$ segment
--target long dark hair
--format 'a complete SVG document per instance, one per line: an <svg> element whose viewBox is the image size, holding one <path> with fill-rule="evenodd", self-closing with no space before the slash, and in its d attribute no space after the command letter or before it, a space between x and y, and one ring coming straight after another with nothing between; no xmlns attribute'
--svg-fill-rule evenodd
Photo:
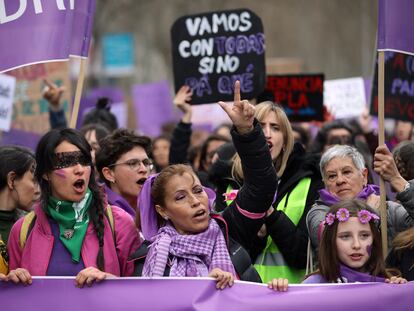
<svg viewBox="0 0 414 311"><path fill-rule="evenodd" d="M319 269L318 273L324 277L329 282L335 282L341 277L340 272L340 262L337 251L336 239L339 221L336 219L332 225L325 225L320 244L319 253ZM386 270L382 252L381 235L378 224L377 222L371 221L369 223L373 237L373 241L370 258L368 260L365 265L367 272L374 277L379 276L388 278L389 274ZM365 202L358 199L351 199L349 200L345 200L331 206L329 212L335 215L338 210L345 207L349 212L349 217L357 217L358 211L365 210L375 214L377 213Z"/></svg>
<svg viewBox="0 0 414 311"><path fill-rule="evenodd" d="M14 172L17 179L22 178L24 174L32 168L35 163L35 157L33 153L28 148L12 145L4 145L0 147L0 160L1 158L0 167L0 190L4 189L7 185L7 177L10 172Z"/></svg>
<svg viewBox="0 0 414 311"><path fill-rule="evenodd" d="M89 163L92 163L90 146L82 134L76 130L67 128L65 129L59 129L51 130L42 137L38 144L36 152L36 159L37 165L35 173L35 177L36 177L41 189L42 207L45 212L47 207L47 206L51 192L49 181L43 178L44 174L50 173L53 169L53 156L58 145L64 141L66 141L78 147ZM103 253L104 237L104 202L100 191L95 179L95 174L93 165L91 165L91 174L88 186L92 194L92 200L89 209L89 216L93 223L99 243L99 250L97 258L97 265L100 270L104 271L104 257Z"/></svg>

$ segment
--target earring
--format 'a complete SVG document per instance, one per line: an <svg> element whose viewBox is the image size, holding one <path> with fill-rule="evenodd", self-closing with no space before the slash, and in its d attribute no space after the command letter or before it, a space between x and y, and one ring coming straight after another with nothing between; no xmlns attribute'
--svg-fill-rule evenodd
<svg viewBox="0 0 414 311"><path fill-rule="evenodd" d="M163 216L164 220L168 221L169 220L168 216L164 216L164 218Z"/></svg>

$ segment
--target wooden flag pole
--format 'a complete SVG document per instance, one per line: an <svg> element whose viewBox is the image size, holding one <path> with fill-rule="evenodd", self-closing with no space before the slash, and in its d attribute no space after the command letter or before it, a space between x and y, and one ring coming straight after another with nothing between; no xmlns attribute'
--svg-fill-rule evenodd
<svg viewBox="0 0 414 311"><path fill-rule="evenodd" d="M69 128L76 128L76 126L79 110L80 102L85 76L85 71L87 63L87 58L81 58L80 67L80 71L77 83L75 95L71 117Z"/></svg>
<svg viewBox="0 0 414 311"><path fill-rule="evenodd" d="M385 74L385 70L384 51L379 51L378 57L378 124L379 126L378 131L378 135L379 145L383 145L385 142L384 115L384 92ZM381 228L381 234L383 253L385 259L388 252L387 223L387 216L386 197L385 184L384 180L380 175L380 206Z"/></svg>

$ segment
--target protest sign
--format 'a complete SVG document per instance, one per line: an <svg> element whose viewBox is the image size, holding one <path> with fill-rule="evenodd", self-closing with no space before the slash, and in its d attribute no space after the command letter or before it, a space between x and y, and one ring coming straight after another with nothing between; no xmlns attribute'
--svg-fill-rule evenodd
<svg viewBox="0 0 414 311"><path fill-rule="evenodd" d="M414 121L414 56L395 52L385 52L385 75L384 94L385 98L384 113L385 118L390 118L405 121ZM378 110L378 65L376 67L371 99L371 108L370 113L377 116Z"/></svg>
<svg viewBox="0 0 414 311"><path fill-rule="evenodd" d="M290 121L292 122L313 121L311 120L323 121L323 92L324 74L302 74L300 75L276 75L268 76L267 79L266 90L272 91L276 102L282 105Z"/></svg>
<svg viewBox="0 0 414 311"><path fill-rule="evenodd" d="M256 97L264 88L265 80L265 40L262 23L259 17L251 11L246 9L223 11L181 17L173 24L171 31L175 88L176 93L182 85L189 85L193 91L191 104L213 103L220 101L232 101L234 82L239 79L242 98L249 99Z"/></svg>
<svg viewBox="0 0 414 311"><path fill-rule="evenodd" d="M166 122L174 120L172 99L170 93L168 81L161 81L147 84L137 84L132 86L132 97L135 110L136 122L137 128L140 133L154 137L160 135L161 126Z"/></svg>
<svg viewBox="0 0 414 311"><path fill-rule="evenodd" d="M347 311L354 310L375 311L390 310L407 311L412 310L412 293L414 289L414 282L397 285L382 283L315 284L311 285L289 285L287 292L275 292L267 288L267 284L261 284L236 281L232 287L221 290L216 290L216 283L213 279L201 278L125 278L109 279L89 287L80 289L75 286L73 277L69 278L58 277L46 278L34 277L31 286L16 285L11 282L0 282L0 299L2 303L2 309L9 311L19 310L57 310L64 311L83 310L118 311L129 310L236 310L240 311L249 310L278 310L301 311L305 309L309 311Z"/></svg>
<svg viewBox="0 0 414 311"><path fill-rule="evenodd" d="M14 77L8 75L0 74L0 130L9 131L10 128L13 109L13 103L14 95L16 80Z"/></svg>
<svg viewBox="0 0 414 311"><path fill-rule="evenodd" d="M328 80L324 82L324 104L327 108L330 114L336 119L357 117L361 115L366 106L366 99L364 79L360 77L355 78Z"/></svg>
<svg viewBox="0 0 414 311"><path fill-rule="evenodd" d="M16 86L12 120L11 127L17 129L33 133L42 134L50 130L49 113L49 106L47 101L43 99L42 92L45 85L43 81L45 78L59 86L64 85L67 90L63 93L61 101L67 117L70 110L71 96L71 82L69 78L68 62L53 62L55 63L38 64L21 68L8 72L8 73L16 78Z"/></svg>
<svg viewBox="0 0 414 311"><path fill-rule="evenodd" d="M117 34L107 34L103 36L102 43L103 69L106 75L111 76L116 76L118 77L130 75L135 71L134 62L135 55L133 35L130 33L119 33Z"/></svg>
<svg viewBox="0 0 414 311"><path fill-rule="evenodd" d="M62 60L67 60L70 55L86 57L91 37L93 15L95 10L95 0L72 1L54 0L47 1L7 0L1 0L0 5L0 55L0 72L8 71L23 66L44 62Z"/></svg>

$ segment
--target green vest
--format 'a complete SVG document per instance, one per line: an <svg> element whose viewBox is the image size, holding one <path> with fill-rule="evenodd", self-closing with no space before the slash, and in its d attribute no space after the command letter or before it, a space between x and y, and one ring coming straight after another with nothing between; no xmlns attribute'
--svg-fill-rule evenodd
<svg viewBox="0 0 414 311"><path fill-rule="evenodd" d="M289 267L278 248L269 235L268 237L266 246L262 253L257 258L254 266L265 284L275 278L287 278L290 284L295 283L300 283L305 275L305 269L296 269ZM311 177L304 177L290 193L287 206L285 206L288 194L285 195L279 203L277 207L277 211L283 211L296 226L300 220L304 212L307 198L311 182Z"/></svg>

